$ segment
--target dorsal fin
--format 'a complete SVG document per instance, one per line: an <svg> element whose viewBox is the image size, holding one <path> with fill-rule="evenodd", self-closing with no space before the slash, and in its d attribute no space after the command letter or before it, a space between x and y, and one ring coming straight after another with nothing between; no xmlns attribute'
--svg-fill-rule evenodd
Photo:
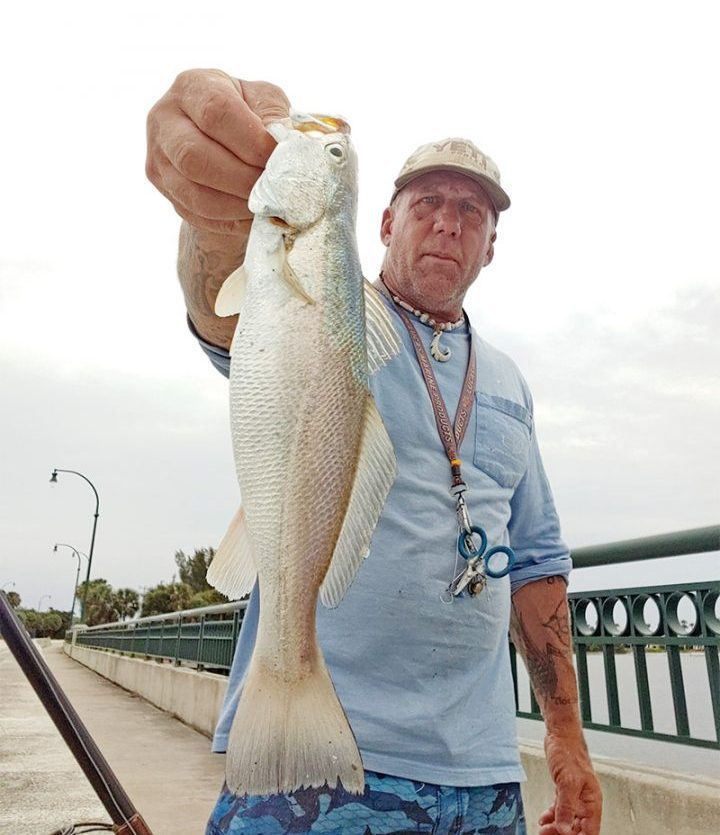
<svg viewBox="0 0 720 835"><path fill-rule="evenodd" d="M372 374L385 364L393 357L399 353L402 345L389 312L380 297L379 293L371 283L364 279L364 288L366 319L366 331L368 366L368 373Z"/></svg>

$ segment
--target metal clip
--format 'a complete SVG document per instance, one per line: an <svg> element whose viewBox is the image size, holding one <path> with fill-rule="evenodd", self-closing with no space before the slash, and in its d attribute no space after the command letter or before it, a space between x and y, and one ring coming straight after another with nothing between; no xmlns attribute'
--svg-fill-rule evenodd
<svg viewBox="0 0 720 835"><path fill-rule="evenodd" d="M459 526L466 534L472 534L472 526L464 496L467 487L464 483L450 489L450 493L456 498L456 514Z"/></svg>
<svg viewBox="0 0 720 835"><path fill-rule="evenodd" d="M456 598L467 588L469 593L473 595L479 592L484 588L486 581L484 567L484 563L481 556L468 561L463 571L454 578L449 587L450 593Z"/></svg>

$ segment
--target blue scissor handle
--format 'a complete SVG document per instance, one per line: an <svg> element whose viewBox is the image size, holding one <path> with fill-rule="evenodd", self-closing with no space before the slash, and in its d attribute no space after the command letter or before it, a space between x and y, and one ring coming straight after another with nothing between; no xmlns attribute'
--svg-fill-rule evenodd
<svg viewBox="0 0 720 835"><path fill-rule="evenodd" d="M508 574L515 562L516 558L513 550L507 546L495 546L485 553L487 545L487 536L484 530L479 526L474 525L470 527L471 533L461 531L458 537L457 547L461 555L467 560L473 559L482 556L484 561L486 574L493 578L501 578ZM491 557L501 552L507 556L507 563L501 570L493 570L490 565ZM469 550L466 541L471 538L471 534L480 535L481 543L479 549Z"/></svg>
<svg viewBox="0 0 720 835"><path fill-rule="evenodd" d="M514 552L510 547L501 545L491 548L484 556L485 566L487 575L493 578L500 578L506 576L513 566L516 559ZM498 553L503 553L507 555L507 564L501 570L497 571L491 570L490 561L493 555Z"/></svg>
<svg viewBox="0 0 720 835"><path fill-rule="evenodd" d="M480 526L472 525L470 528L471 533L479 535L481 539L481 544L480 548L473 551L469 551L466 544L466 540L471 538L471 534L465 531L461 531L458 538L458 549L461 555L467 560L473 559L483 555L487 546L487 536L485 532Z"/></svg>

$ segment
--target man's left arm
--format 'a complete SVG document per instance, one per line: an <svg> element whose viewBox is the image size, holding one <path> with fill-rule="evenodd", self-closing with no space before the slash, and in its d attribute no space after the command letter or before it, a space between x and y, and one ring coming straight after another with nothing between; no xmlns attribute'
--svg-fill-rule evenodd
<svg viewBox="0 0 720 835"><path fill-rule="evenodd" d="M540 818L540 835L599 835L602 800L601 791L589 757L582 730L577 685L573 662L571 632L565 579L560 576L549 576L525 584L514 592L512 599L511 636L517 649L524 658L534 692L546 724L545 750L548 767L555 786L555 802Z"/></svg>

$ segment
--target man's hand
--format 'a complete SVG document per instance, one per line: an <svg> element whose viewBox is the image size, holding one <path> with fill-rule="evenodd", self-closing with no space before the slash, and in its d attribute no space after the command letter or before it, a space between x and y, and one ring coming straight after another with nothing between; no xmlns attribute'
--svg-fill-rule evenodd
<svg viewBox="0 0 720 835"><path fill-rule="evenodd" d="M545 739L545 751L548 768L555 785L555 801L539 818L539 835L599 835L602 804L601 789L590 762L584 739L577 735L566 737L548 732Z"/></svg>
<svg viewBox="0 0 720 835"><path fill-rule="evenodd" d="M180 74L166 94L154 106L148 114L146 173L151 182L168 198L178 213L196 229L228 235L243 230L243 222L252 219L247 204L250 192L275 146L275 141L265 129L264 124L288 116L289 103L281 89L267 82L240 81L219 70L189 70Z"/></svg>
<svg viewBox="0 0 720 835"><path fill-rule="evenodd" d="M599 835L602 805L601 790L591 764L583 736L572 651L572 642L565 580L551 576L525 585L515 592L512 600L511 635L514 644L524 659L535 695L542 711L546 726L545 752L549 771L555 785L555 802L539 819L539 835Z"/></svg>
<svg viewBox="0 0 720 835"><path fill-rule="evenodd" d="M219 318L214 313L215 298L223 282L243 261L252 219L248 206L248 197L276 144L263 125L288 116L289 100L278 86L262 81L240 81L219 70L190 70L180 74L170 89L152 108L147 118L147 149L146 172L149 179L168 199L185 222L181 226L178 262L178 272L189 316L200 336L209 343L229 349L237 317Z"/></svg>

